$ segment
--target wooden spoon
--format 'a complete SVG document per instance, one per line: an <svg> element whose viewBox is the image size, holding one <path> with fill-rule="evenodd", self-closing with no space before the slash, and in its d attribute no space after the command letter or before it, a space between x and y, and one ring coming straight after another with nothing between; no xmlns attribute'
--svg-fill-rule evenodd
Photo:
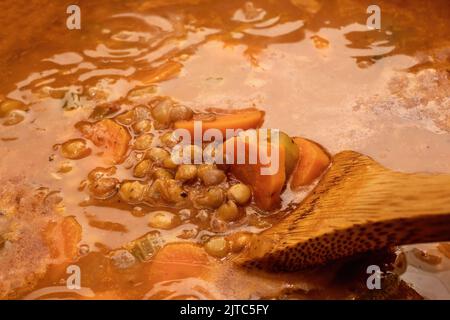
<svg viewBox="0 0 450 320"><path fill-rule="evenodd" d="M271 228L255 236L242 253L235 258L235 262L247 266L269 269L275 271L293 271L327 263L327 262L360 253L396 245L450 240L450 174L411 174L394 172L383 167L368 157L352 151L344 151L334 156L332 166L309 195L305 198L297 209Z"/></svg>

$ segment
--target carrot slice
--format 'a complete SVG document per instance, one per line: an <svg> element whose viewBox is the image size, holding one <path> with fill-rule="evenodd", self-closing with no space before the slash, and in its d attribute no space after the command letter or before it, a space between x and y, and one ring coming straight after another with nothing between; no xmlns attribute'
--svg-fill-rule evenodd
<svg viewBox="0 0 450 320"><path fill-rule="evenodd" d="M310 184L323 173L330 163L330 157L319 145L309 140L298 137L293 138L299 149L300 158L292 175L291 188L293 189Z"/></svg>
<svg viewBox="0 0 450 320"><path fill-rule="evenodd" d="M84 132L85 136L89 139L96 145L105 149L104 156L106 159L110 160L114 163L118 163L121 162L128 149L129 143L131 139L130 135L127 130L127 129L110 119L104 119L94 124L89 130Z"/></svg>
<svg viewBox="0 0 450 320"><path fill-rule="evenodd" d="M149 266L148 273L149 278L152 283L177 279L194 278L205 278L208 274L211 267L210 265L212 262L210 258L204 249L194 244L184 243L173 243L165 246L155 255Z"/></svg>
<svg viewBox="0 0 450 320"><path fill-rule="evenodd" d="M259 128L262 124L264 120L265 113L262 111L254 109L247 109L247 110L229 114L222 115L218 115L214 120L196 120L202 122L202 133L209 129L217 129L221 131L225 139L226 136L226 129L235 129L233 130L241 129L243 130ZM189 131L192 137L194 134L194 120L184 120L180 121L176 121L173 126L177 129L185 129Z"/></svg>
<svg viewBox="0 0 450 320"><path fill-rule="evenodd" d="M262 162L259 155L260 145L255 146L255 141L251 142L248 140L235 137L230 144L234 146L234 160L230 167L230 172L239 180L249 185L252 189L255 203L260 209L267 210L272 210L279 207L281 202L280 196L286 180L285 163L285 149L283 145L279 145L278 152L278 160L271 156L271 144L267 143L267 161ZM258 157L255 164L251 164L250 157L251 148L258 151ZM242 152L245 149L245 163L239 164L237 160L238 152ZM225 144L225 153L229 155L230 139ZM263 174L263 169L269 169L270 167L275 168L274 172ZM278 167L273 161L278 161Z"/></svg>
<svg viewBox="0 0 450 320"><path fill-rule="evenodd" d="M60 222L51 222L45 230L44 233L44 238L49 248L50 256L55 259L68 259L70 260L75 259L78 253L78 244L81 239L82 229L74 217L66 217Z"/></svg>

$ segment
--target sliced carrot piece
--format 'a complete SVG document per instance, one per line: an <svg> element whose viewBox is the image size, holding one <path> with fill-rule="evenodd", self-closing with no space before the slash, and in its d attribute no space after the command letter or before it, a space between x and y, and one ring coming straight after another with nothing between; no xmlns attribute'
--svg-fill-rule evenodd
<svg viewBox="0 0 450 320"><path fill-rule="evenodd" d="M82 229L74 217L65 217L61 222L51 222L44 231L44 238L49 248L51 257L55 259L68 259L70 260L75 259L78 253L78 244L81 239Z"/></svg>
<svg viewBox="0 0 450 320"><path fill-rule="evenodd" d="M118 163L121 162L128 149L129 143L131 139L130 135L127 129L110 119L104 119L98 122L97 122L88 130L84 132L85 136L89 139L96 145L105 149L104 155L106 159L110 160L114 163Z"/></svg>
<svg viewBox="0 0 450 320"><path fill-rule="evenodd" d="M171 280L190 278L206 278L213 262L204 249L197 245L188 243L173 243L165 246L155 255L149 266L148 273L149 278L152 283Z"/></svg>
<svg viewBox="0 0 450 320"><path fill-rule="evenodd" d="M74 217L65 217L62 223L61 229L64 237L64 248L65 256L73 260L78 254L78 243L81 241L82 231L81 227Z"/></svg>
<svg viewBox="0 0 450 320"><path fill-rule="evenodd" d="M267 142L267 150L268 162L264 161L265 164L262 163L259 154L260 145L255 146L255 141L244 140L238 137L236 137L231 140L234 147L234 160L230 167L230 172L239 180L251 186L255 203L260 209L267 210L272 210L280 206L281 200L280 196L286 180L285 163L285 148L281 144L278 149L278 166L272 162L276 158L271 156L271 144ZM256 164L251 164L249 156L252 148L258 151L258 156ZM245 150L245 164L239 164L237 159L238 155L243 150ZM272 165L276 170L270 174L262 174L264 168L269 169ZM225 148L226 150L230 144L230 140L227 140ZM228 155L230 155L229 151L225 150Z"/></svg>
<svg viewBox="0 0 450 320"><path fill-rule="evenodd" d="M309 140L298 137L293 138L299 149L300 158L292 175L291 188L293 189L310 184L323 173L330 163L330 157L319 145Z"/></svg>
<svg viewBox="0 0 450 320"><path fill-rule="evenodd" d="M202 133L209 129L217 129L221 131L225 139L226 136L226 129L233 129L235 130L240 129L245 130L258 128L263 124L265 112L255 109L247 109L247 110L229 114L219 115L213 120L196 120L202 122ZM194 134L194 120L188 120L176 121L173 126L177 129L185 129L189 131L192 137Z"/></svg>

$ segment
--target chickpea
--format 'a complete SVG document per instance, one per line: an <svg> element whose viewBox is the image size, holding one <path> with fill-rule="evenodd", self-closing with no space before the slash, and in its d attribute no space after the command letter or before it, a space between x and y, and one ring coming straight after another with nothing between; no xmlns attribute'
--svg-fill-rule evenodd
<svg viewBox="0 0 450 320"><path fill-rule="evenodd" d="M138 137L137 137L134 143L134 147L139 150L149 149L152 143L153 137L151 134L144 134Z"/></svg>
<svg viewBox="0 0 450 320"><path fill-rule="evenodd" d="M161 198L165 201L171 203L180 204L184 203L185 199L184 195L186 194L181 187L177 181L172 179L156 179L152 185L149 189L145 196L147 200L152 201L157 201L161 199Z"/></svg>
<svg viewBox="0 0 450 320"><path fill-rule="evenodd" d="M170 122L170 111L172 107L173 103L170 99L164 99L160 101L156 104L156 106L152 109L151 113L154 119L159 123L163 125L168 125Z"/></svg>
<svg viewBox="0 0 450 320"><path fill-rule="evenodd" d="M124 125L130 125L134 122L135 116L135 114L133 110L129 110L115 117L115 120L121 124Z"/></svg>
<svg viewBox="0 0 450 320"><path fill-rule="evenodd" d="M62 144L61 151L62 155L66 158L71 159L80 159L89 156L91 152L91 149L87 147L87 142L83 139L72 139Z"/></svg>
<svg viewBox="0 0 450 320"><path fill-rule="evenodd" d="M237 184L232 186L228 189L227 194L228 199L235 201L237 204L242 205L247 204L251 197L251 190L247 185L240 183Z"/></svg>
<svg viewBox="0 0 450 320"><path fill-rule="evenodd" d="M167 169L176 169L178 165L170 158L172 157L169 157L165 159L162 162L162 166Z"/></svg>
<svg viewBox="0 0 450 320"><path fill-rule="evenodd" d="M177 171L175 177L176 180L185 181L192 180L196 178L197 174L197 167L194 165L187 164L185 165L181 165L179 166Z"/></svg>
<svg viewBox="0 0 450 320"><path fill-rule="evenodd" d="M174 154L176 155L179 162L185 164L201 164L203 159L203 152L202 148L196 145L185 145L180 149L176 149L172 150L172 154L176 152L178 154Z"/></svg>
<svg viewBox="0 0 450 320"><path fill-rule="evenodd" d="M149 222L149 226L153 228L162 229L171 229L179 225L180 221L179 217L170 212L166 211L156 211L151 214Z"/></svg>
<svg viewBox="0 0 450 320"><path fill-rule="evenodd" d="M181 120L190 120L193 116L193 111L189 108L185 106L177 105L178 106L173 106L170 111L170 120L173 122Z"/></svg>
<svg viewBox="0 0 450 320"><path fill-rule="evenodd" d="M239 209L236 204L232 200L228 200L228 201L220 206L217 211L217 216L220 220L229 222L237 220L241 215Z"/></svg>
<svg viewBox="0 0 450 320"><path fill-rule="evenodd" d="M198 206L202 207L211 208L215 209L221 206L225 198L224 192L221 188L217 187L212 187L207 190L206 193L202 194L201 196L196 198L194 201Z"/></svg>
<svg viewBox="0 0 450 320"><path fill-rule="evenodd" d="M151 115L151 110L147 107L143 105L139 105L133 109L134 115L134 120L138 121L148 119L150 119Z"/></svg>
<svg viewBox="0 0 450 320"><path fill-rule="evenodd" d="M146 154L146 158L148 158L157 163L161 163L166 159L170 157L170 153L162 148L156 147L153 148L151 148Z"/></svg>
<svg viewBox="0 0 450 320"><path fill-rule="evenodd" d="M113 167L105 168L98 167L94 169L88 174L88 178L90 181L94 181L101 178L105 176L110 176L115 174L116 172L116 167Z"/></svg>
<svg viewBox="0 0 450 320"><path fill-rule="evenodd" d="M206 171L214 169L217 169L217 166L214 164L202 164L198 166L198 173L200 174L204 174Z"/></svg>
<svg viewBox="0 0 450 320"><path fill-rule="evenodd" d="M133 175L136 177L140 178L145 177L150 170L151 166L151 161L147 159L145 159L137 164L134 169Z"/></svg>
<svg viewBox="0 0 450 320"><path fill-rule="evenodd" d="M135 133L140 134L150 131L152 127L152 123L150 120L144 119L135 123L132 127Z"/></svg>
<svg viewBox="0 0 450 320"><path fill-rule="evenodd" d="M22 102L15 100L9 100L9 99L0 103L0 117L4 117L8 115L9 113L13 111L18 110L26 111L28 109L27 108Z"/></svg>
<svg viewBox="0 0 450 320"><path fill-rule="evenodd" d="M144 196L144 199L147 201L153 202L159 200L161 197L161 186L162 180L160 179L156 179L151 185L148 189Z"/></svg>
<svg viewBox="0 0 450 320"><path fill-rule="evenodd" d="M160 138L161 142L166 146L171 148L175 146L178 142L176 138L173 134L173 132L165 132Z"/></svg>
<svg viewBox="0 0 450 320"><path fill-rule="evenodd" d="M180 204L184 202L185 201L185 197L187 197L187 193L183 191L183 190L177 181L172 179L167 179L169 180L165 180L165 192L162 196L166 199L165 200L171 203Z"/></svg>
<svg viewBox="0 0 450 320"><path fill-rule="evenodd" d="M250 243L252 235L250 233L244 232L237 232L228 237L229 242L230 240L231 246L231 251L235 253L237 253L241 251Z"/></svg>
<svg viewBox="0 0 450 320"><path fill-rule="evenodd" d="M166 170L162 168L156 168L153 172L153 174L152 175L154 179L159 179L164 180L169 179L173 179L173 174L167 170Z"/></svg>
<svg viewBox="0 0 450 320"><path fill-rule="evenodd" d="M120 188L119 191L119 195L122 200L128 202L138 202L142 201L146 188L146 186L137 181L127 181L122 183Z"/></svg>
<svg viewBox="0 0 450 320"><path fill-rule="evenodd" d="M226 176L224 172L223 171L213 167L209 167L209 168L200 169L198 172L198 176L202 181L205 186L208 186L217 185L226 180Z"/></svg>
<svg viewBox="0 0 450 320"><path fill-rule="evenodd" d="M85 136L89 136L93 134L93 129L94 125L91 123L84 121L82 121L75 124L75 127Z"/></svg>
<svg viewBox="0 0 450 320"><path fill-rule="evenodd" d="M206 252L212 256L214 257L221 258L225 257L229 252L229 244L227 240L223 237L213 237L215 238L211 238L208 242L206 242L204 247Z"/></svg>
<svg viewBox="0 0 450 320"><path fill-rule="evenodd" d="M101 199L105 199L113 196L117 191L117 187L119 183L119 181L115 178L101 178L90 184L89 189L95 198Z"/></svg>
<svg viewBox="0 0 450 320"><path fill-rule="evenodd" d="M3 123L4 126L12 126L18 124L24 120L25 118L23 114L16 110L14 110L8 114L6 119Z"/></svg>

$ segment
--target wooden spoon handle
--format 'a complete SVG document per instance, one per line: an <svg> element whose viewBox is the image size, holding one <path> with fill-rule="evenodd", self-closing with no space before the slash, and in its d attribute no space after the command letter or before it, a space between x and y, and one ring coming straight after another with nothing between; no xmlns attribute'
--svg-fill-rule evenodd
<svg viewBox="0 0 450 320"><path fill-rule="evenodd" d="M438 174L410 174L394 172L383 167L368 157L355 152L346 151L336 155L333 160L333 165L316 187L297 209L278 224L255 237L249 246L236 260L239 264L269 268L275 270L298 270L359 253L395 245L450 240L450 175Z"/></svg>

